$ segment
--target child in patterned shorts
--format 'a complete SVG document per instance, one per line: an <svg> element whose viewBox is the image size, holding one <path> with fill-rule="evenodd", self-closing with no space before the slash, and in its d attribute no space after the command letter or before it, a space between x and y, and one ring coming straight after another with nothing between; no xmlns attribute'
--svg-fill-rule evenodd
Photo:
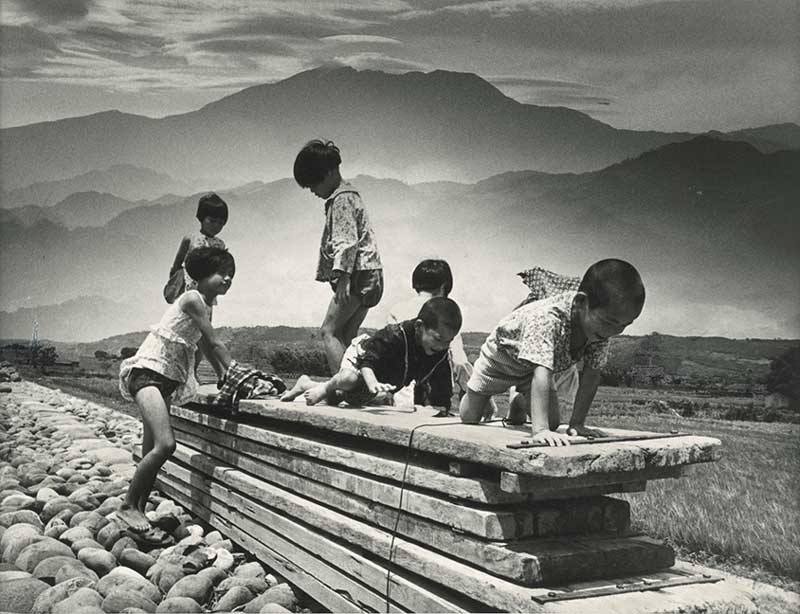
<svg viewBox="0 0 800 614"><path fill-rule="evenodd" d="M602 434L586 427L584 423L600 381L600 369L606 364L610 337L618 335L640 315L645 300L645 291L640 275L632 265L622 260L606 259L594 264L585 272L577 291L568 291L519 307L501 321L487 338L482 347L460 407L462 423L479 423L492 395L502 393L515 385L517 392L510 401L508 423L521 424L531 415L533 441L554 446L569 445L573 436L594 436ZM567 433L555 432L561 422L556 392L553 379L582 359L583 366Z"/></svg>

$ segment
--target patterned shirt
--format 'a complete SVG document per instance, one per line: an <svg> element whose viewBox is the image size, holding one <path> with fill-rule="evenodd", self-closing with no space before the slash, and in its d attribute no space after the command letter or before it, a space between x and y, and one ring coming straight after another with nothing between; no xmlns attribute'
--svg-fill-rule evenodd
<svg viewBox="0 0 800 614"><path fill-rule="evenodd" d="M330 281L339 276L333 272L350 273L356 271L381 269L382 266L373 230L360 195L352 185L343 181L339 187L325 203L325 224L321 240L316 280L324 282Z"/></svg>
<svg viewBox="0 0 800 614"><path fill-rule="evenodd" d="M581 278L561 275L540 267L533 267L517 274L530 291L528 295L525 299L519 306L523 305L569 291L577 291L580 285Z"/></svg>
<svg viewBox="0 0 800 614"><path fill-rule="evenodd" d="M583 348L583 352L573 359L570 353L570 344L572 331L571 316L573 301L577 293L573 291L569 291L519 307L501 321L490 335L489 340L501 351L517 362L523 362L546 367L555 373L564 371L582 359L587 367L599 369L605 365L608 357L609 341L605 340L588 344Z"/></svg>

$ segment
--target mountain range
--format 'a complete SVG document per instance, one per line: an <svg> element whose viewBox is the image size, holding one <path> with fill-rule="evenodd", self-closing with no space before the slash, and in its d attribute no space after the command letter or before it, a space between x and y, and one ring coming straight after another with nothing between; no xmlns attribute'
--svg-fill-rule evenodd
<svg viewBox="0 0 800 614"><path fill-rule="evenodd" d="M547 107L518 103L475 74L441 71L394 74L343 67L323 67L300 73L275 83L251 87L187 113L156 119L114 111L0 130L3 154L0 160L0 181L7 192L35 183L58 180L113 165L129 164L157 169L182 181L191 181L197 191L238 185L255 180L274 180L291 175L292 162L299 148L311 138L332 139L341 146L346 174L362 173L414 182L437 180L471 182L507 171L532 169L545 172L584 172L599 169L663 145L692 138L692 134L617 129L580 112L563 107ZM100 189L131 200L148 196Z"/></svg>
<svg viewBox="0 0 800 614"><path fill-rule="evenodd" d="M750 144L703 136L667 145L597 171L578 173L507 172L474 183L436 182L414 184L359 175L352 180L362 192L378 238L386 273L386 296L364 325L380 326L390 305L409 296L411 270L422 257L443 257L451 263L455 278L453 297L462 305L467 330L488 330L526 294L515 273L535 265L578 276L593 260L614 256L630 260L641 270L648 292L645 312L629 331L706 335L727 329L733 337L798 337L800 293L796 266L800 252L796 236L800 195L800 151L761 152ZM0 280L0 337L29 336L32 317L38 317L42 337L63 340L86 340L146 327L157 320L164 306L160 293L180 238L198 224L194 218L198 194L160 198L133 206L102 225L72 229L45 219L31 226L9 220L0 224L3 264ZM269 183L253 182L220 193L230 206L231 217L221 236L237 259L237 276L229 295L221 299L214 321L222 325L314 324L320 322L331 293L326 285L312 281L322 221L322 201L299 189L293 180L283 179ZM90 315L97 296L104 297L103 317L60 317L82 303ZM66 303L68 307L19 312L19 308Z"/></svg>

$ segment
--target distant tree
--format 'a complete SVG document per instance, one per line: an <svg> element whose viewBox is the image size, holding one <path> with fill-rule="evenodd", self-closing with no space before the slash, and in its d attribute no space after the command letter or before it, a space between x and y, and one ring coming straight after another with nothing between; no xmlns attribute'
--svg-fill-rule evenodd
<svg viewBox="0 0 800 614"><path fill-rule="evenodd" d="M126 359L136 354L138 348L132 347L123 347L120 351L120 356L122 359Z"/></svg>
<svg viewBox="0 0 800 614"><path fill-rule="evenodd" d="M800 345L792 347L770 362L770 371L767 377L766 386L769 391L783 394L792 400L794 406L800 405Z"/></svg>
<svg viewBox="0 0 800 614"><path fill-rule="evenodd" d="M36 353L36 364L42 367L55 364L55 363L58 358L58 354L53 346L39 347Z"/></svg>
<svg viewBox="0 0 800 614"><path fill-rule="evenodd" d="M109 353L103 350L96 350L94 353L95 358L99 360L106 359L110 358Z"/></svg>
<svg viewBox="0 0 800 614"><path fill-rule="evenodd" d="M623 385L625 377L621 369L613 367L607 367L601 370L601 385L607 386L618 387Z"/></svg>

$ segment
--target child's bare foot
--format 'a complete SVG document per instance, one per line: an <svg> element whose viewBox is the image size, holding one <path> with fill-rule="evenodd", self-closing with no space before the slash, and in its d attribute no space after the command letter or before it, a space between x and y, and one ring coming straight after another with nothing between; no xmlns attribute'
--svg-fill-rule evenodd
<svg viewBox="0 0 800 614"><path fill-rule="evenodd" d="M317 384L312 388L306 391L304 395L307 405L314 405L318 403L327 398L327 390L325 384Z"/></svg>
<svg viewBox="0 0 800 614"><path fill-rule="evenodd" d="M292 401L299 396L317 385L318 383L314 381L309 377L305 375L302 375L291 389L287 391L280 397L280 401Z"/></svg>
<svg viewBox="0 0 800 614"><path fill-rule="evenodd" d="M124 524L128 526L133 530L138 532L145 531L151 527L150 523L142 511L131 507L127 505L123 505L116 513L117 518Z"/></svg>

